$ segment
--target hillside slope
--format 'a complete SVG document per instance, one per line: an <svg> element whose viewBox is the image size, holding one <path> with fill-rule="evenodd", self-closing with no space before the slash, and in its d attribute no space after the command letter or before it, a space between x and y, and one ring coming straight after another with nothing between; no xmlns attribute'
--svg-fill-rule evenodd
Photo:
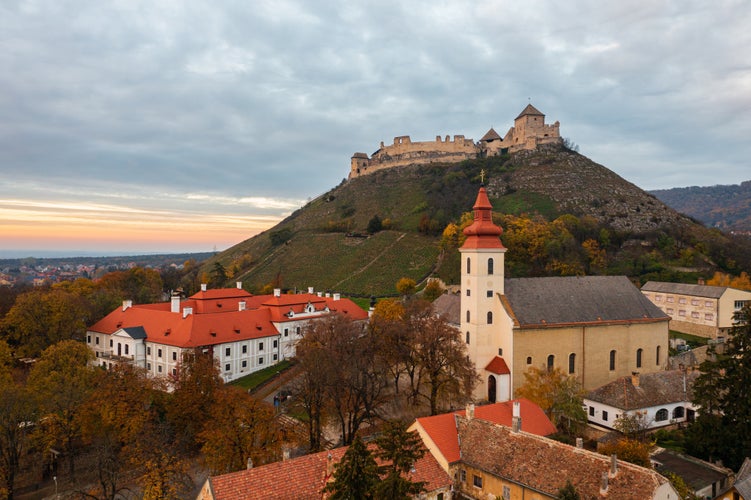
<svg viewBox="0 0 751 500"><path fill-rule="evenodd" d="M657 198L678 211L699 220L708 226L730 231L751 232L751 181L747 181L737 185L720 185L705 187L690 187L651 191Z"/></svg>
<svg viewBox="0 0 751 500"><path fill-rule="evenodd" d="M505 156L439 165L399 167L378 172L343 183L303 207L271 229L245 241L208 260L201 270L203 277L210 276L218 261L227 270L230 280L242 281L251 292L270 287L328 290L363 296L393 294L396 281L404 275L419 281L433 273L450 283L458 279L458 252L455 247L441 246L441 233L449 222L457 223L463 213L470 211L483 176L501 226L518 220L502 218L517 216L540 225L558 218L557 226L571 232L553 252L563 261L586 258L582 245L585 239L597 240L607 256L607 266L598 272L659 279L673 273L689 273L688 279L739 264L739 257L727 255L735 247L722 233L708 230L607 169L581 155L557 146ZM529 266L512 264L521 254L518 240L526 234L503 229L510 274L531 272ZM588 265L536 266L536 275L591 272ZM385 229L368 237L366 230L376 215Z"/></svg>

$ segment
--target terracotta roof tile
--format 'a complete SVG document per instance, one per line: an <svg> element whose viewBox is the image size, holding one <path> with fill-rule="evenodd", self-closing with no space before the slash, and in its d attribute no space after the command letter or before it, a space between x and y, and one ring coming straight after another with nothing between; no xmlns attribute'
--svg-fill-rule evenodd
<svg viewBox="0 0 751 500"><path fill-rule="evenodd" d="M209 478L215 500L265 499L269 500L318 500L322 498L321 491L330 477L327 473L329 456L334 464L339 462L348 448L343 447L308 455L293 459L261 466L251 469ZM426 451L425 455L414 464L415 471L411 476L412 480L425 482L427 491L450 487L453 482L431 454Z"/></svg>
<svg viewBox="0 0 751 500"><path fill-rule="evenodd" d="M517 400L520 404L520 411L523 430L530 433L543 436L552 434L556 432L556 428L538 405L524 398L514 400L475 407L475 418L496 424L511 427L513 412L513 402ZM458 435L455 419L457 415L464 416L467 410L461 410L456 412L424 417L416 419L416 423L428 434L448 463L460 461L460 455Z"/></svg>
<svg viewBox="0 0 751 500"><path fill-rule="evenodd" d="M462 449L462 462L500 478L516 482L552 496L570 480L582 498L602 498L600 491L602 475L610 470L610 457L574 447L546 438L523 432L513 432L508 428L475 418L470 420L462 417L457 417ZM644 499L653 498L657 489L667 483L667 479L661 476L657 472L622 461L617 461L618 473L608 480L607 497L617 499Z"/></svg>
<svg viewBox="0 0 751 500"><path fill-rule="evenodd" d="M485 368L485 370L499 375L504 374L510 374L510 370L507 365L504 359L496 355L488 364Z"/></svg>

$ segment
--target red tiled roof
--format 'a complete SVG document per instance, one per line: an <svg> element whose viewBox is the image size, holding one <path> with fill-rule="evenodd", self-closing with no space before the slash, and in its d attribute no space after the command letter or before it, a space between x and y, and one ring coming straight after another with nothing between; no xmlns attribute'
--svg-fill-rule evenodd
<svg viewBox="0 0 751 500"><path fill-rule="evenodd" d="M251 469L209 478L214 500L238 500L253 499L276 500L318 500L322 498L321 491L330 477L327 473L329 455L334 463L339 463L348 447L343 447L328 451L321 452L281 462L277 462ZM415 481L425 481L427 492L450 487L452 481L430 453L426 451L425 455L414 464L415 471L410 477Z"/></svg>
<svg viewBox="0 0 751 500"><path fill-rule="evenodd" d="M280 335L273 323L301 319L287 316L291 309L298 315L311 302L317 311L322 311L327 307L331 312L344 314L356 320L366 319L369 315L351 300L343 298L321 297L311 294L282 295L276 298L272 295L254 296L244 290L232 288L201 291L180 303L180 312L171 312L171 302L130 306L124 310L120 307L89 328L93 332L112 334L121 328L143 327L146 332L148 341L181 347L198 347ZM194 312L184 317L184 308L191 308ZM240 310L239 302L245 302L245 310Z"/></svg>
<svg viewBox="0 0 751 500"><path fill-rule="evenodd" d="M556 428L538 405L524 398L514 400L475 407L475 418L504 426L511 427L513 414L513 402L517 400L520 404L520 412L522 423L522 430L535 435L546 436L556 432ZM416 421L431 438L449 464L460 460L460 453L458 435L455 418L456 415L465 415L465 409L456 412L419 418Z"/></svg>
<svg viewBox="0 0 751 500"><path fill-rule="evenodd" d="M504 359L496 355L488 364L485 368L485 370L499 375L506 374L510 374L510 370L507 365Z"/></svg>

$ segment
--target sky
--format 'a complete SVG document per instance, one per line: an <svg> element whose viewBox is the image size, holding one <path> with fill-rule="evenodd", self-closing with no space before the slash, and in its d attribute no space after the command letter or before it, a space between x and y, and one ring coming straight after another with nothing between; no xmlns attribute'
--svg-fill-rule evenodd
<svg viewBox="0 0 751 500"><path fill-rule="evenodd" d="M644 0L624 1L392 1L202 0L158 1L0 0L0 256L161 253L224 250L266 229L346 178L353 152L371 153L397 136L410 135L413 141L433 140L438 135L464 135L478 141L491 126L503 135L528 102L544 113L548 124L559 120L561 135L578 144L580 152L645 190L736 183L751 179L751 2L741 1Z"/></svg>

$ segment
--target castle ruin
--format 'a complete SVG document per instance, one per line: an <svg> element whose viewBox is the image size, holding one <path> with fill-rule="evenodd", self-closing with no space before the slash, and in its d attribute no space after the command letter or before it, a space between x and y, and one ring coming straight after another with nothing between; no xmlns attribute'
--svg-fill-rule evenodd
<svg viewBox="0 0 751 500"><path fill-rule="evenodd" d="M409 136L395 137L393 144L386 146L381 142L379 149L369 157L366 153L356 152L351 159L350 179L372 173L379 170L400 166L441 162L452 163L473 158L499 155L508 152L514 152L522 150L532 150L542 144L561 143L558 121L551 125L545 125L545 115L529 103L516 118L513 125L503 138L492 128L476 143L471 139L466 139L463 135L447 136L443 139L437 135L435 141L412 142Z"/></svg>

